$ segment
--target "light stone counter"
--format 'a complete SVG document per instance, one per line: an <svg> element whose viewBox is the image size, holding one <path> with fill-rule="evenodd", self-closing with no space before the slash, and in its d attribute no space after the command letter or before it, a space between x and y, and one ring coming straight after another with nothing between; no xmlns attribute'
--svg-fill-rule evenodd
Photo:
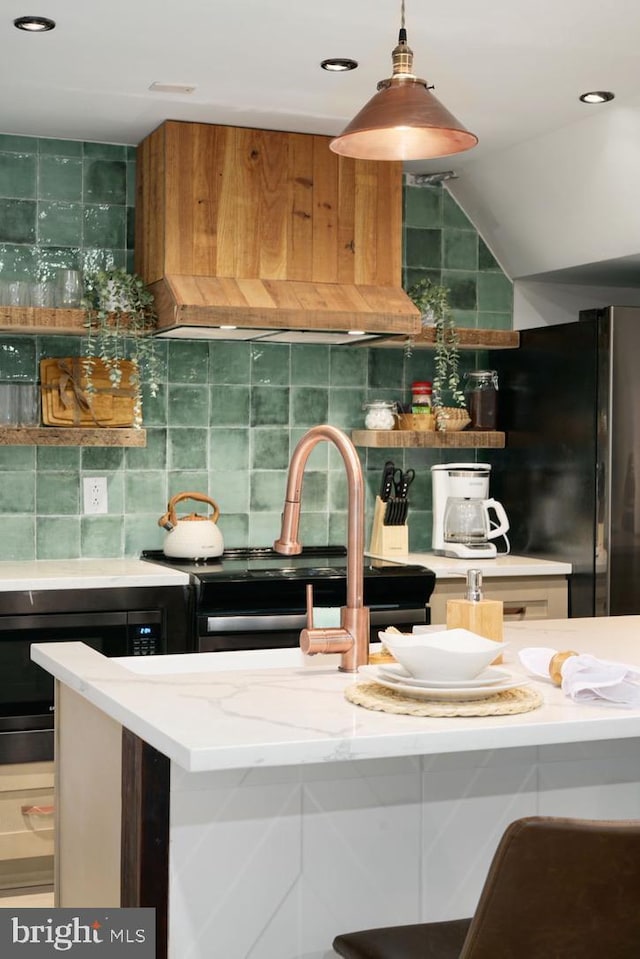
<svg viewBox="0 0 640 959"><path fill-rule="evenodd" d="M9 561L0 561L0 592L9 591L116 588L121 587L172 586L188 585L190 576L182 571L132 558L128 559L84 559Z"/></svg>
<svg viewBox="0 0 640 959"><path fill-rule="evenodd" d="M564 577L573 571L570 563L542 559L534 557L525 557L511 554L498 556L493 559L456 559L438 555L431 552L411 552L387 558L397 562L424 566L434 571L437 579L466 577L466 571L471 568L477 568L481 570L484 578L546 576L559 575ZM366 554L372 556L376 554Z"/></svg>
<svg viewBox="0 0 640 959"><path fill-rule="evenodd" d="M158 949L158 959L331 959L331 941L337 933L371 926L453 918L472 914L493 852L507 823L526 815L565 815L589 818L637 818L640 814L640 710L575 704L548 682L535 681L545 700L541 708L522 715L468 719L430 719L370 712L345 702L342 690L355 678L338 673L324 656L303 664L298 650L109 661L79 643L34 646L33 658L57 677L58 823L57 904L68 907L129 905L154 904L170 930ZM507 626L507 667L516 673L515 651L525 644L570 649L640 664L640 617L519 623ZM120 856L121 838L124 850L144 850L135 862Z"/></svg>

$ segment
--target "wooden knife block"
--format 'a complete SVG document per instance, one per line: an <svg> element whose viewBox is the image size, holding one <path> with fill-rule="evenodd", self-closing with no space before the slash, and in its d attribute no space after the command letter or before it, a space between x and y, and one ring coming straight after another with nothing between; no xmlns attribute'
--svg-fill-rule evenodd
<svg viewBox="0 0 640 959"><path fill-rule="evenodd" d="M376 497L369 553L391 558L395 556L408 553L408 525L385 526L383 522L387 504L378 496Z"/></svg>

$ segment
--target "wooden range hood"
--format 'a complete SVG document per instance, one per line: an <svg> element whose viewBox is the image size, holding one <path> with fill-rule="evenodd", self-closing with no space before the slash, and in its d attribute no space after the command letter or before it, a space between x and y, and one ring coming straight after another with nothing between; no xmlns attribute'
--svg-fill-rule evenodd
<svg viewBox="0 0 640 959"><path fill-rule="evenodd" d="M167 120L139 145L137 160L135 268L155 295L159 319L159 335L315 342L359 342L370 336L416 335L421 329L419 312L401 287L402 215L402 163L363 161L337 156L329 150L329 137ZM350 335L353 330L365 331L366 337Z"/></svg>

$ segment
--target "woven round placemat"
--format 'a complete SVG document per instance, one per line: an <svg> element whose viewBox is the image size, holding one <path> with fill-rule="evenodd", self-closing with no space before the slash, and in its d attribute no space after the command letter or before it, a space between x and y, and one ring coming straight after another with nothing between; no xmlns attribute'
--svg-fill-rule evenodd
<svg viewBox="0 0 640 959"><path fill-rule="evenodd" d="M502 715L522 713L536 709L543 703L543 698L538 692L527 687L521 687L500 691L482 700L447 702L415 699L372 682L353 684L345 689L345 696L347 700L366 709L417 716L446 718L462 716L466 717Z"/></svg>

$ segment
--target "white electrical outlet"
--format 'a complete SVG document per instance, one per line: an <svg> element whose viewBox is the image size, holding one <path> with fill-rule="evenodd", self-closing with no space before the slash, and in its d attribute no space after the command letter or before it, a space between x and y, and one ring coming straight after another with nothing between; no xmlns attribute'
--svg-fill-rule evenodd
<svg viewBox="0 0 640 959"><path fill-rule="evenodd" d="M106 477L85 477L83 480L83 492L84 514L104 514L108 512L108 502L107 481Z"/></svg>

